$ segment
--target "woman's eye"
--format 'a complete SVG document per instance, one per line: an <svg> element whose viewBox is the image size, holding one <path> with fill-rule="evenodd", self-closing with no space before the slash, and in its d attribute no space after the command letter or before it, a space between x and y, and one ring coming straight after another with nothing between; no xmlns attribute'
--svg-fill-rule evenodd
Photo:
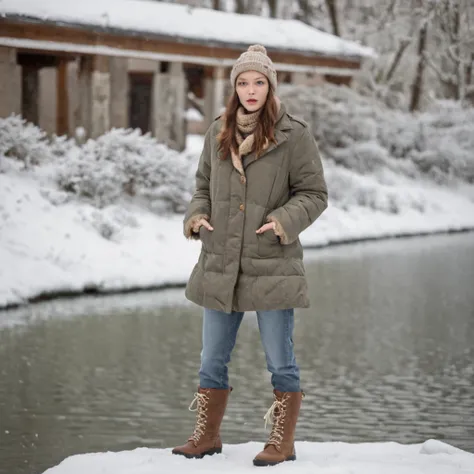
<svg viewBox="0 0 474 474"><path fill-rule="evenodd" d="M261 80L256 83L259 85L264 85L264 81L261 81Z"/></svg>
<svg viewBox="0 0 474 474"><path fill-rule="evenodd" d="M239 82L238 84L239 86L243 86L247 84L244 82Z"/></svg>

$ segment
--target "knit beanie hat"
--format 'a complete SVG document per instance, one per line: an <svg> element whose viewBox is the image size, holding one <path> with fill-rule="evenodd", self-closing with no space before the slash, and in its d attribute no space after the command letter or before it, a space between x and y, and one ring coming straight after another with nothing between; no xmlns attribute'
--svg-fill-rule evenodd
<svg viewBox="0 0 474 474"><path fill-rule="evenodd" d="M271 59L269 58L265 47L257 44L258 45L251 45L246 52L242 53L232 68L230 80L233 88L235 89L235 83L238 76L242 73L248 71L257 71L265 75L268 79L271 87L275 91L277 87L277 74Z"/></svg>

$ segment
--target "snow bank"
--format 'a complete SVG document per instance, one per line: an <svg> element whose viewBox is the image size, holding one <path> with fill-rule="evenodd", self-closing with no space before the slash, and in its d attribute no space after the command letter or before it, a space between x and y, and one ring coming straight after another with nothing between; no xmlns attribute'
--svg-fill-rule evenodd
<svg viewBox="0 0 474 474"><path fill-rule="evenodd" d="M429 440L422 444L404 445L396 443L371 443L353 444L337 442L325 443L296 442L298 460L271 468L271 472L279 473L334 474L474 474L474 455L470 454L438 441ZM69 457L56 467L47 470L44 474L117 474L198 473L220 473L224 472L240 474L257 472L251 460L264 446L259 443L251 442L246 444L236 445L224 445L224 453L199 460L189 460L179 456L172 455L170 449L154 449L140 448L133 451L86 454Z"/></svg>
<svg viewBox="0 0 474 474"><path fill-rule="evenodd" d="M79 2L64 2L64 0L1 0L0 5L0 16L21 16L45 21L96 26L102 28L128 30L175 38L194 40L203 43L215 42L245 45L256 43L264 44L270 48L301 51L339 56L373 56L372 49L318 30L298 21L265 18L253 15L236 14L202 8L193 8L189 6L152 1L130 0L83 0Z"/></svg>
<svg viewBox="0 0 474 474"><path fill-rule="evenodd" d="M36 179L18 174L0 175L0 263L0 307L11 304L24 302L43 293L80 292L87 290L111 291L181 284L191 269L198 250L196 246L188 245L180 237L182 233L182 215L160 217L136 205L113 205L100 209L84 202L61 202L62 193L42 184Z"/></svg>

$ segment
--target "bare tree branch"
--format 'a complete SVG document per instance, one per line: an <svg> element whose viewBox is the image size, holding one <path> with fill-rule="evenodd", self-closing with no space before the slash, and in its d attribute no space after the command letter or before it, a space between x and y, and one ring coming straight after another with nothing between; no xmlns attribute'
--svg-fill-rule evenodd
<svg viewBox="0 0 474 474"><path fill-rule="evenodd" d="M461 59L454 50L455 49L459 50L459 45L457 44L453 44L449 45L446 51L447 51L447 56L456 64L458 64L461 60Z"/></svg>
<svg viewBox="0 0 474 474"><path fill-rule="evenodd" d="M473 73L474 65L474 52L472 53L471 54L471 58L470 63L468 63L466 71L466 82L468 85L473 83L474 81Z"/></svg>
<svg viewBox="0 0 474 474"><path fill-rule="evenodd" d="M295 18L309 25L311 25L311 9L310 0L298 0L298 3L299 11L298 13Z"/></svg>
<svg viewBox="0 0 474 474"><path fill-rule="evenodd" d="M398 0L391 0L391 1L386 10L384 14L380 19L378 23L377 30L381 30L385 28L387 23L389 19L394 17L394 13Z"/></svg>
<svg viewBox="0 0 474 474"><path fill-rule="evenodd" d="M390 82L394 74L394 73L398 66L405 51L411 42L411 39L405 38L400 41L399 46L395 54L391 65L389 68L385 78L386 82Z"/></svg>
<svg viewBox="0 0 474 474"><path fill-rule="evenodd" d="M453 74L447 74L442 71L430 57L427 53L424 56L424 61L425 59L427 65L435 72L440 80L440 81L449 86L453 86L455 87L457 85L456 78Z"/></svg>
<svg viewBox="0 0 474 474"><path fill-rule="evenodd" d="M325 0L326 4L332 24L333 34L340 37L341 35L339 24L337 7L336 0Z"/></svg>
<svg viewBox="0 0 474 474"><path fill-rule="evenodd" d="M278 0L267 0L270 12L270 17L273 18L277 18L278 16Z"/></svg>
<svg viewBox="0 0 474 474"><path fill-rule="evenodd" d="M423 76L425 65L425 61L424 59L426 48L428 26L428 22L424 21L420 29L419 35L418 50L418 54L419 58L414 82L412 88L412 94L410 106L409 110L412 112L419 109L422 94L423 80Z"/></svg>
<svg viewBox="0 0 474 474"><path fill-rule="evenodd" d="M246 9L246 7L245 0L236 0L235 7L235 13L244 14Z"/></svg>

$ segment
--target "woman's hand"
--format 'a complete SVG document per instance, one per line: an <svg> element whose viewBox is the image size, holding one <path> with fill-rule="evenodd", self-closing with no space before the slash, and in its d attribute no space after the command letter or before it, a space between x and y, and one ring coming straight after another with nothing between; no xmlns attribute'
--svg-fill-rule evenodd
<svg viewBox="0 0 474 474"><path fill-rule="evenodd" d="M194 233L199 233L199 230L201 226L202 226L206 227L209 231L213 231L213 228L206 219L200 219L200 220L196 222L192 229Z"/></svg>
<svg viewBox="0 0 474 474"><path fill-rule="evenodd" d="M276 226L275 222L270 222L265 224L255 232L258 234L261 234L269 230L271 230L275 231Z"/></svg>

